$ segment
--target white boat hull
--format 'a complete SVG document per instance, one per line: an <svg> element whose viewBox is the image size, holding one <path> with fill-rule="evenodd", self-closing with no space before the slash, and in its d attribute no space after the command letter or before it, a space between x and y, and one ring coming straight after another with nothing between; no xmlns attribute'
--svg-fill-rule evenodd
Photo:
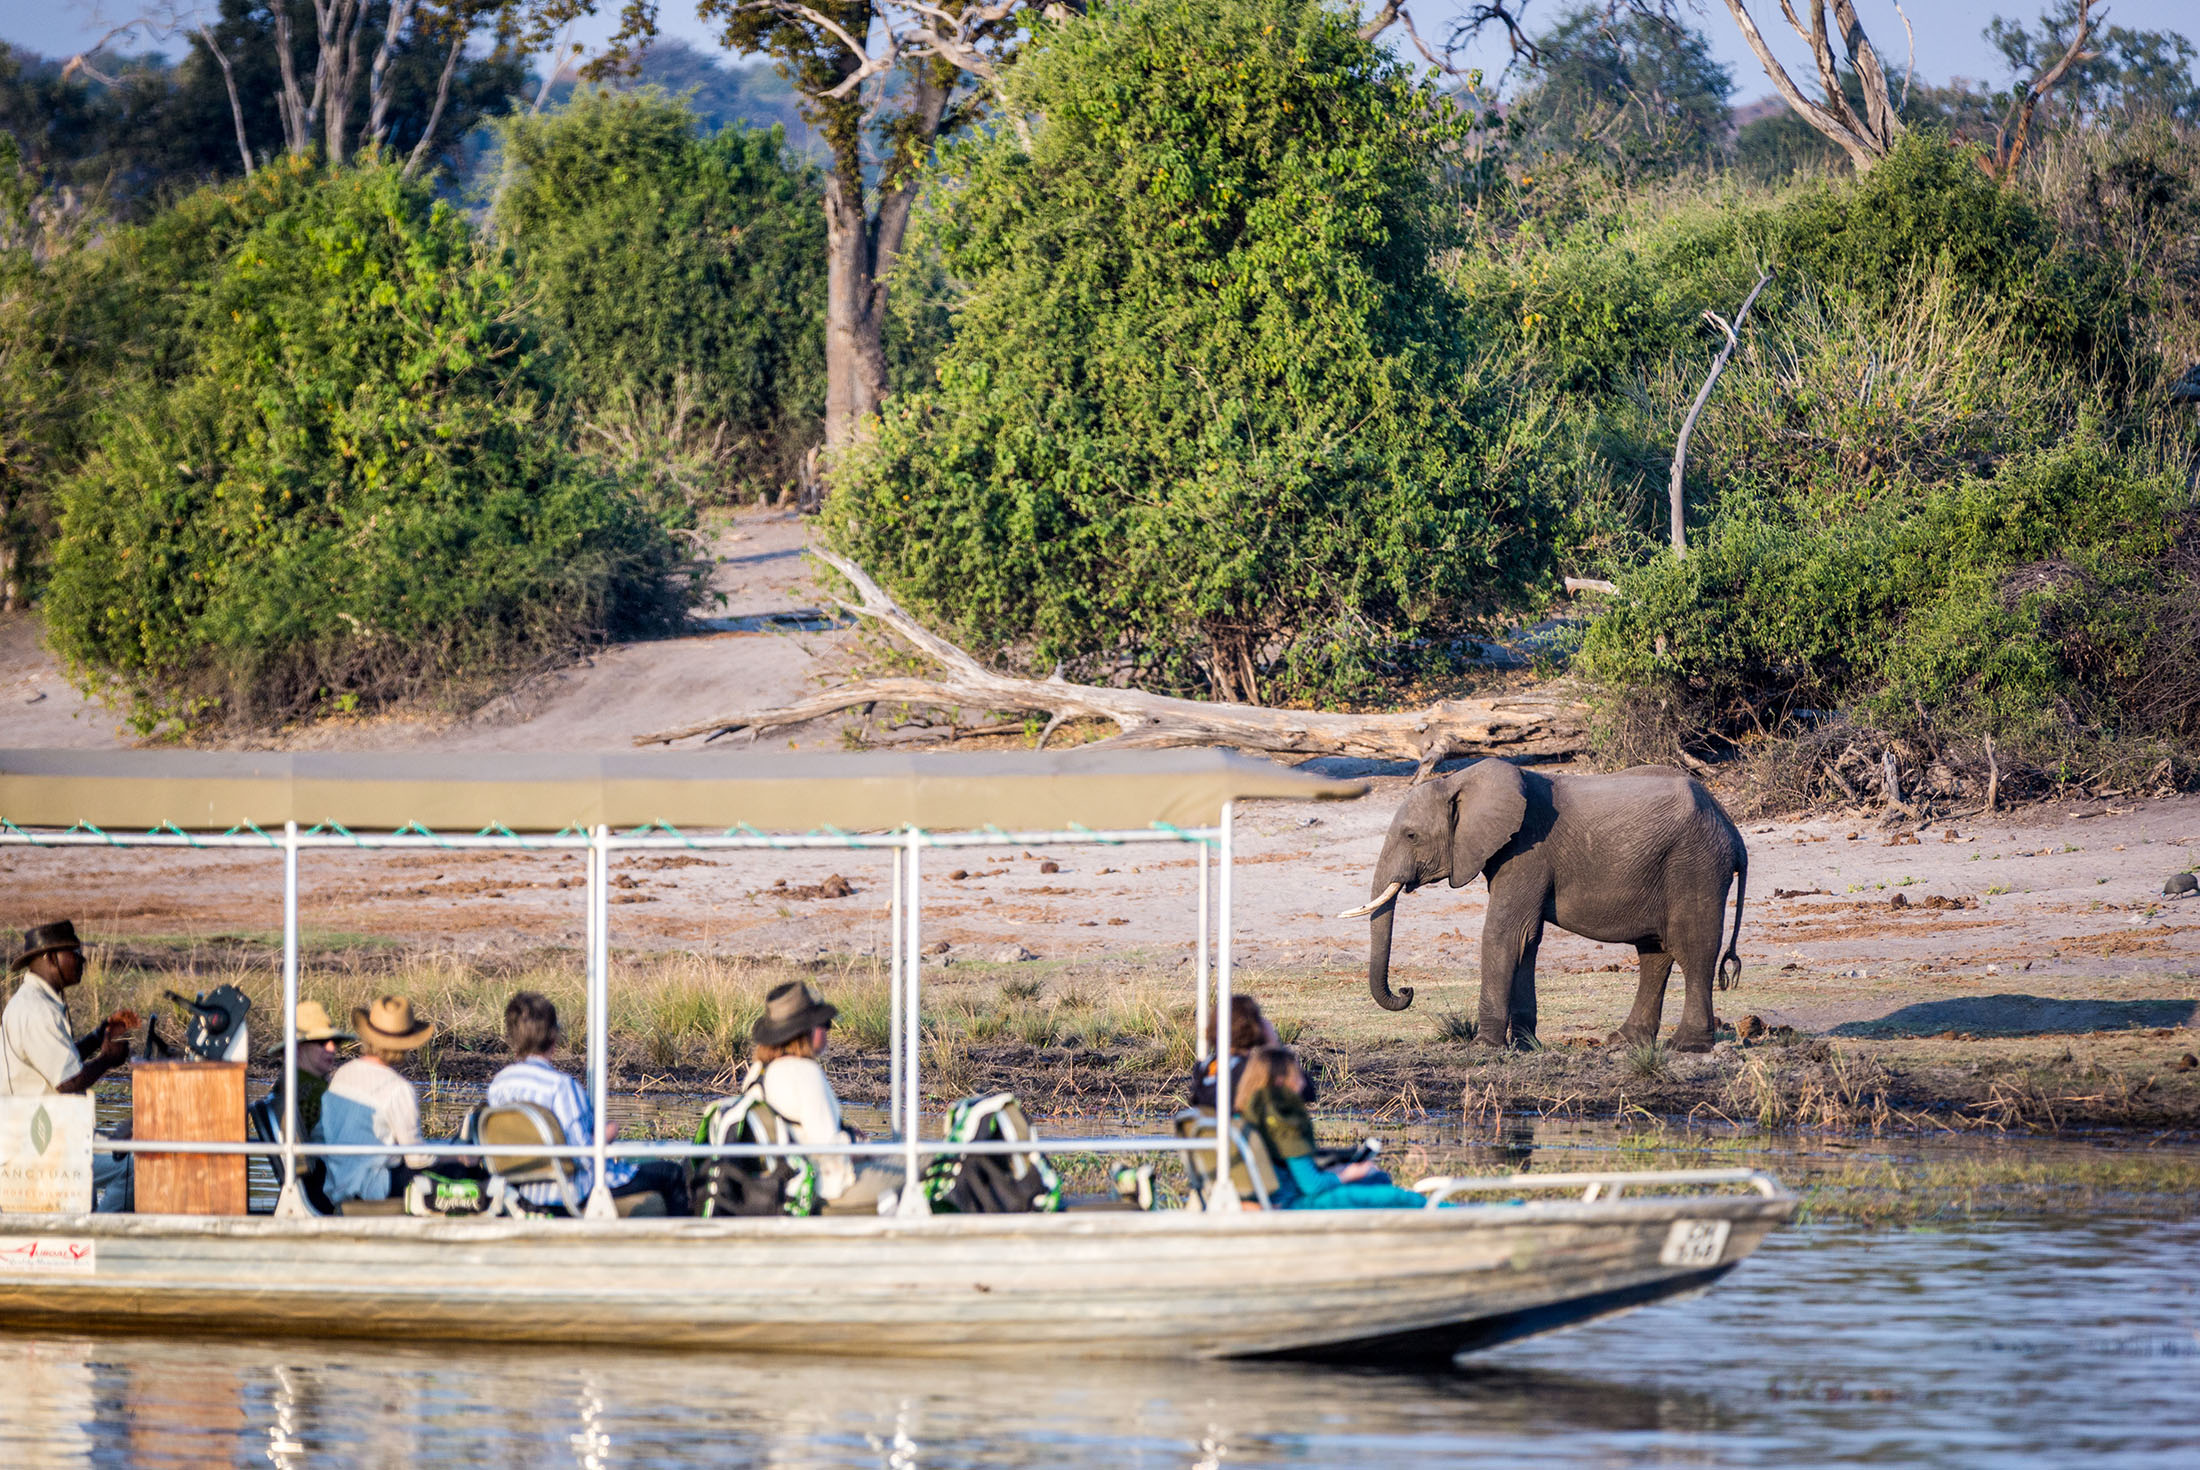
<svg viewBox="0 0 2200 1470"><path fill-rule="evenodd" d="M1796 1199L1783 1195L1624 1198L1409 1211L1188 1213L1076 1212L1063 1215L717 1220L522 1221L91 1216L0 1216L0 1268L0 1322L6 1326L626 1344L841 1354L1155 1357L1300 1356L1360 1361L1429 1362L1709 1286L1795 1213ZM48 1262L60 1251L60 1270L25 1265L24 1244L35 1240Z"/></svg>

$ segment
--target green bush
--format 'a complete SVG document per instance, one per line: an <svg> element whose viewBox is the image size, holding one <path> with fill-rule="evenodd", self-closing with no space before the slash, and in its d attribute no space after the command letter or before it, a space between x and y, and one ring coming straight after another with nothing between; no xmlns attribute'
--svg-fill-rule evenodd
<svg viewBox="0 0 2200 1470"><path fill-rule="evenodd" d="M791 482L803 453L822 435L825 235L817 170L787 149L782 129L728 128L706 137L687 103L647 89L635 92L583 91L550 116L515 115L500 127L512 174L496 203L495 229L515 254L531 307L561 337L601 445L639 462L685 451L717 462L697 498L720 501Z"/></svg>
<svg viewBox="0 0 2200 1470"><path fill-rule="evenodd" d="M673 540L624 487L576 456L558 363L528 328L504 264L478 248L460 216L385 165L214 190L180 208L177 219L229 220L269 207L206 266L202 285L168 281L148 294L175 302L189 359L170 376L142 372L104 417L96 453L61 489L61 531L47 603L49 638L85 682L125 696L139 729L265 723L420 699L454 700L604 636L630 636L674 626L688 597ZM146 260L185 240L171 219L135 245Z"/></svg>
<svg viewBox="0 0 2200 1470"><path fill-rule="evenodd" d="M2174 457L2117 438L2099 417L2085 417L2064 442L2010 457L1992 473L1906 496L1885 495L1858 511L1818 517L1791 502L1734 495L1680 558L1658 557L1621 581L1621 601L1589 629L1580 668L1609 689L1662 699L1686 729L1729 734L1780 727L1801 711L1849 710L1883 727L1995 738L2015 758L2053 761L2090 738L2181 733L2196 711L2142 695L2145 678L2167 673L2166 655L2191 661L2192 650L2165 649L2154 597L2186 582L2180 533L2194 507Z"/></svg>
<svg viewBox="0 0 2200 1470"><path fill-rule="evenodd" d="M836 465L826 533L913 607L987 656L1235 698L1334 699L1357 693L1397 644L1458 622L1545 579L1561 513L1555 491L1528 467L1546 422L1520 414L1500 369L1484 369L1431 259L1453 239L1436 166L1465 123L1337 11L1301 0L1131 0L1043 30L1008 78L1012 108L1035 121L1029 150L1006 128L951 150L923 229L964 291L934 387L891 399L871 440Z"/></svg>

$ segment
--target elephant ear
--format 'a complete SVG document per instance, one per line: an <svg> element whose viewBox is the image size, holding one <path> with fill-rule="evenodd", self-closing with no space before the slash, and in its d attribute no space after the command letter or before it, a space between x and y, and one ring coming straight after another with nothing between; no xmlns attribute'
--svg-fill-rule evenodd
<svg viewBox="0 0 2200 1470"><path fill-rule="evenodd" d="M1461 773L1453 792L1451 887L1458 888L1472 881L1521 829L1526 815L1527 796L1524 778L1519 768L1500 758L1485 758Z"/></svg>

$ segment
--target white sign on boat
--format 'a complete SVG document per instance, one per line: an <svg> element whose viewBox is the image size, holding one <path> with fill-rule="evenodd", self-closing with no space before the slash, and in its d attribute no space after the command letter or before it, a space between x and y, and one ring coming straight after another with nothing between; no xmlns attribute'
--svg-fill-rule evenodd
<svg viewBox="0 0 2200 1470"><path fill-rule="evenodd" d="M0 1097L0 1214L62 1214L88 1211L92 1205L94 1100L86 1095Z"/></svg>

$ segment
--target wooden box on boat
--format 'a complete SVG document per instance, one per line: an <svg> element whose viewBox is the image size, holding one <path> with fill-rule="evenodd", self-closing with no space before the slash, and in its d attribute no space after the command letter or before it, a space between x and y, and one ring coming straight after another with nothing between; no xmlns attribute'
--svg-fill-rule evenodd
<svg viewBox="0 0 2200 1470"><path fill-rule="evenodd" d="M242 1062L165 1061L139 1062L131 1070L133 1136L149 1140L240 1143L245 1139L246 1069ZM136 1158L134 1189L136 1208L146 1214L241 1215L247 1213L247 1160L239 1154L146 1153Z"/></svg>

